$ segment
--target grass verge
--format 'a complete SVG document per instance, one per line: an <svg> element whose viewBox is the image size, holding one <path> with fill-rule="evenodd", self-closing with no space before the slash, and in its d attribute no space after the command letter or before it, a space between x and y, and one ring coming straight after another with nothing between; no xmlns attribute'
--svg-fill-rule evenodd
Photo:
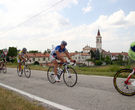
<svg viewBox="0 0 135 110"><path fill-rule="evenodd" d="M130 66L126 66L112 65L107 65L105 66L90 67L77 67L79 66L74 67L78 74L91 75L107 76L114 76L115 73L119 70L123 68L129 68L133 66L135 66L135 65ZM48 67L44 67L35 65L30 65L30 67L32 70L36 70L47 71L48 69ZM7 66L11 68L16 68L17 66L17 64L13 64L9 63L8 64Z"/></svg>
<svg viewBox="0 0 135 110"><path fill-rule="evenodd" d="M12 91L6 90L5 88L1 88L0 86L0 110L48 110L46 109L40 105L38 105L38 102L34 101L36 102L31 102L27 100L23 97L19 96L19 95Z"/></svg>

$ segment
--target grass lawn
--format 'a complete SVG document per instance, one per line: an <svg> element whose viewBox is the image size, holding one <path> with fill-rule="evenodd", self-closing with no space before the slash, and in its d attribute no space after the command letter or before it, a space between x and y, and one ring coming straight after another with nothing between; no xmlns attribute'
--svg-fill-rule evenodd
<svg viewBox="0 0 135 110"><path fill-rule="evenodd" d="M105 65L107 66L103 66L91 67L80 67L76 66L74 67L78 74L91 75L107 76L114 76L114 75L116 72L117 71L123 68L129 68L135 66L135 65L127 66L112 65ZM30 68L34 70L38 70L47 71L48 69L48 67L44 67L35 65L30 65ZM17 64L13 64L9 63L7 66L11 68L16 68L17 66Z"/></svg>
<svg viewBox="0 0 135 110"><path fill-rule="evenodd" d="M12 91L10 91L0 87L0 110L48 110L46 109L40 105L38 105L38 102L34 101L36 102L31 102L20 96L16 93Z"/></svg>

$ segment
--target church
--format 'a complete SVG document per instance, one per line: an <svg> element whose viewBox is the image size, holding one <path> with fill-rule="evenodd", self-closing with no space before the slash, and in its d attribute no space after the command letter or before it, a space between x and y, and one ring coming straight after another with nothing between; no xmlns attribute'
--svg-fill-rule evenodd
<svg viewBox="0 0 135 110"><path fill-rule="evenodd" d="M93 47L88 46L88 45L83 48L83 53L89 53L92 49L92 51L96 51L98 49L101 54L102 52L102 55L106 56L110 56L111 58L111 60L117 60L119 55L122 55L123 57L123 61L129 60L128 59L128 53L127 52L123 52L111 53L109 50L108 52L103 49L102 48L102 37L100 33L100 32L99 28L97 33L96 40L96 47L95 48Z"/></svg>
<svg viewBox="0 0 135 110"><path fill-rule="evenodd" d="M83 53L89 53L91 50L96 51L98 49L100 53L104 51L102 48L102 37L100 33L100 32L99 28L97 33L96 40L96 48L95 48L88 46L88 45L83 48Z"/></svg>

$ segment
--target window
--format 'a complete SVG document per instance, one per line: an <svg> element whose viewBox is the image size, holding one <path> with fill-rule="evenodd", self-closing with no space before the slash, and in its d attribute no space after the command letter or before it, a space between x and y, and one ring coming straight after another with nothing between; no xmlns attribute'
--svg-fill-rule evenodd
<svg viewBox="0 0 135 110"><path fill-rule="evenodd" d="M45 61L45 58L43 58L43 61Z"/></svg>
<svg viewBox="0 0 135 110"><path fill-rule="evenodd" d="M33 58L33 61L35 61L35 58Z"/></svg>

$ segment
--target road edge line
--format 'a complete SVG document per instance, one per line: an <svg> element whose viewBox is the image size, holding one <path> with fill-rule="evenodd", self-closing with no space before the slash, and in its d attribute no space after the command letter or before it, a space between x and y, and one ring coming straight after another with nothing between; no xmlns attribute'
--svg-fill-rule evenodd
<svg viewBox="0 0 135 110"><path fill-rule="evenodd" d="M10 90L14 91L23 95L28 96L28 97L33 99L44 103L52 106L62 110L74 110L74 109L61 105L51 101L45 99L31 94L21 90L17 89L5 84L1 83L0 82L0 86L1 86Z"/></svg>

